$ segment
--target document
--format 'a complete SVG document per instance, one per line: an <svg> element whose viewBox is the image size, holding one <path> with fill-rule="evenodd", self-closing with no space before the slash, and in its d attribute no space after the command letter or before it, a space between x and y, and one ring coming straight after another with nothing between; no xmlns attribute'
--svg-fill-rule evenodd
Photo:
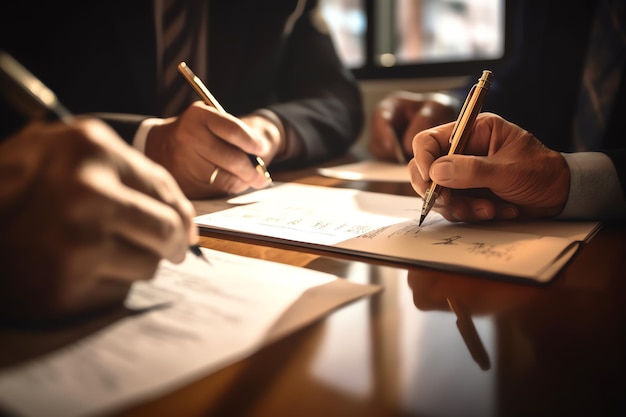
<svg viewBox="0 0 626 417"><path fill-rule="evenodd" d="M319 174L324 176L346 180L356 180L379 181L410 183L410 175L407 164L402 164L383 161L371 160L366 160L358 162L335 166L331 167L321 168L317 170Z"/></svg>
<svg viewBox="0 0 626 417"><path fill-rule="evenodd" d="M195 222L202 229L342 253L430 267L543 282L549 281L575 253L579 246L593 236L600 226L599 222L563 222L559 221L525 222L495 222L477 224L450 223L436 212L432 212L421 227L417 226L422 204L422 198L361 191L353 189L324 187L292 183L288 183L228 199L231 208L195 217Z"/></svg>
<svg viewBox="0 0 626 417"><path fill-rule="evenodd" d="M179 266L163 260L153 281L136 283L126 300L129 308L144 309L154 305L159 307L141 314L132 315L74 344L35 360L0 372L0 407L19 416L82 416L112 412L169 391L224 367L251 354L267 343L319 318L341 305L380 290L379 286L352 283L332 275L306 269L203 249L211 264L191 255Z"/></svg>

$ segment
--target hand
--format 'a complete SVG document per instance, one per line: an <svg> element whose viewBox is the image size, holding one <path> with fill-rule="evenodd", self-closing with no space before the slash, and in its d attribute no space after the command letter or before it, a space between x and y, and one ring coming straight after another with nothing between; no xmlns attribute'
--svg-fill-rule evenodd
<svg viewBox="0 0 626 417"><path fill-rule="evenodd" d="M267 179L257 171L246 154L260 155L268 165L278 151L280 140L269 139L267 135L275 135L277 130L259 132L241 120L229 114L221 113L212 107L198 101L185 110L179 117L168 119L165 124L153 127L149 132L146 144L146 155L166 168L174 177L185 194L190 198L202 198L213 197L227 193L237 194L251 188L260 189L269 185ZM248 122L259 128L260 121L249 117ZM220 168L212 183L211 178L216 168Z"/></svg>
<svg viewBox="0 0 626 417"><path fill-rule="evenodd" d="M517 283L472 277L427 269L409 269L407 277L407 283L412 292L413 302L416 308L422 311L450 311L449 299L462 305L474 315L491 315L513 310L521 305L529 303L532 299L542 294L541 288L533 286L524 286Z"/></svg>
<svg viewBox="0 0 626 417"><path fill-rule="evenodd" d="M564 207L569 193L569 168L561 154L546 147L530 133L494 114L484 113L478 116L463 154L447 156L449 141L454 123L449 123L417 134L413 141L414 159L409 162L412 186L417 193L423 196L433 180L444 187L434 207L448 220L470 222L493 219L513 219L519 217L550 217L558 215Z"/></svg>
<svg viewBox="0 0 626 417"><path fill-rule="evenodd" d="M189 244L197 242L197 230L192 220L195 211L173 179L165 170L128 146L104 123L92 119L77 119L73 125L33 123L0 144L0 174L3 183L0 189L0 261L3 271L0 280L0 318L20 320L53 320L123 302L132 281L152 278L160 259L165 258L173 262L181 262L185 257Z"/></svg>
<svg viewBox="0 0 626 417"><path fill-rule="evenodd" d="M412 141L414 136L421 131L453 120L456 116L456 103L452 97L439 93L431 94L413 93L400 91L393 93L381 101L373 112L371 119L371 139L369 147L371 153L377 158L396 161L394 149L399 140L406 157L412 154Z"/></svg>

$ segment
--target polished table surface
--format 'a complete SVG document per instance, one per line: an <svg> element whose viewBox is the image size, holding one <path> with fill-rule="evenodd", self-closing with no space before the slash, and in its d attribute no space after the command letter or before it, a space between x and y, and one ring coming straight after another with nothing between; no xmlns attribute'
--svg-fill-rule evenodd
<svg viewBox="0 0 626 417"><path fill-rule="evenodd" d="M547 286L529 285L418 267L409 267L316 251L294 250L286 245L262 245L253 241L202 235L201 245L213 249L330 272L353 282L381 284L383 291L340 308L323 319L260 350L253 355L174 392L123 411L123 416L528 416L532 415L581 416L626 415L626 263L626 227L606 222L601 230ZM116 319L115 312L107 316L55 330L5 329L0 334L0 368L65 344ZM312 170L273 174L279 180L412 195L409 184L349 182L316 176Z"/></svg>

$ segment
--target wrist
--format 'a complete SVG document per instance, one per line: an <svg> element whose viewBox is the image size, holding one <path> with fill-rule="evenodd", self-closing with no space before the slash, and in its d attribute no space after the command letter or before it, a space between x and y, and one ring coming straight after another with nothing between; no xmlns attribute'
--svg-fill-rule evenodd
<svg viewBox="0 0 626 417"><path fill-rule="evenodd" d="M161 123L155 123L150 125L145 134L145 139L144 154L152 160L166 167L166 156L169 154L168 141L164 139L169 135L169 131L173 125L174 118L169 118L167 119L158 119Z"/></svg>
<svg viewBox="0 0 626 417"><path fill-rule="evenodd" d="M165 123L165 119L159 118L149 118L142 121L139 126L133 138L132 145L135 149L139 150L141 153L145 153L146 149L146 144L149 132L155 126L161 125Z"/></svg>

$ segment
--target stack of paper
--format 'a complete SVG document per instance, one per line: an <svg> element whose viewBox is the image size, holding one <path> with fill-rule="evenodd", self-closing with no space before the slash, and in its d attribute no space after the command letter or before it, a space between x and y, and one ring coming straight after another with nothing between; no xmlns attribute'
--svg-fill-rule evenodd
<svg viewBox="0 0 626 417"><path fill-rule="evenodd" d="M250 237L262 240L283 242L302 247L307 247L411 264L512 278L518 278L546 282L552 278L574 254L581 244L591 238L601 225L597 222L573 222L551 221L466 224L449 222L436 212L431 212L422 226L417 226L422 204L421 198L360 191L355 189L335 188L289 183L228 199L231 208L195 217L195 222L204 230Z"/></svg>
<svg viewBox="0 0 626 417"><path fill-rule="evenodd" d="M129 317L79 342L47 356L0 372L0 405L13 414L27 416L80 416L113 411L174 389L247 356L274 339L305 325L343 304L381 289L377 286L356 284L321 272L204 249L212 265L190 255L181 266L163 262L153 281L136 283L127 301L128 307L143 309L157 304L164 307Z"/></svg>

